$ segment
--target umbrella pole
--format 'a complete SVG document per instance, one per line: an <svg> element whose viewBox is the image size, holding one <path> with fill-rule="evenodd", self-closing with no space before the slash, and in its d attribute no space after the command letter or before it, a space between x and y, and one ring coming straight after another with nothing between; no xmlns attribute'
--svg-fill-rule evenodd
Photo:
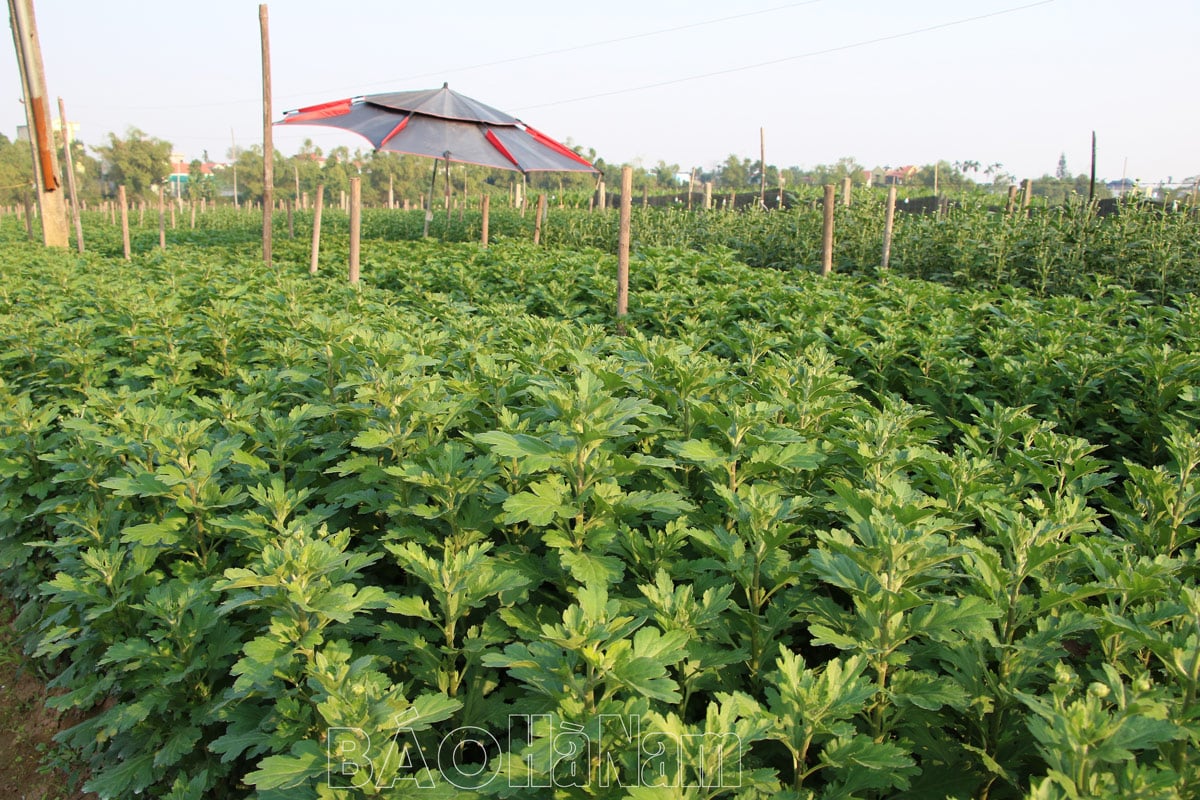
<svg viewBox="0 0 1200 800"><path fill-rule="evenodd" d="M423 233L423 237L428 237L430 224L433 216L433 200L438 168L438 159L435 158L431 180L430 190L428 194L426 207Z"/></svg>
<svg viewBox="0 0 1200 800"><path fill-rule="evenodd" d="M445 161L445 199L446 221L446 231L448 235L450 229L451 217L452 183L451 182L449 161L448 152Z"/></svg>

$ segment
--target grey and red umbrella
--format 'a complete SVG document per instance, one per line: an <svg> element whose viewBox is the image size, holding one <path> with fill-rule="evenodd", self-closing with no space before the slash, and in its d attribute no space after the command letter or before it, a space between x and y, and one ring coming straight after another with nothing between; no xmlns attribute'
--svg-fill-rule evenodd
<svg viewBox="0 0 1200 800"><path fill-rule="evenodd" d="M376 150L417 155L526 173L538 171L597 172L589 162L565 146L510 115L452 90L445 84L439 89L375 94L329 102L286 112L278 125L321 125L350 131L365 137Z"/></svg>

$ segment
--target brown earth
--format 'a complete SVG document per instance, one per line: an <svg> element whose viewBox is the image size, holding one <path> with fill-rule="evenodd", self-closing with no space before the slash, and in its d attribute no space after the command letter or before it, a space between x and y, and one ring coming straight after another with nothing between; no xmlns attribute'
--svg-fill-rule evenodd
<svg viewBox="0 0 1200 800"><path fill-rule="evenodd" d="M78 720L46 706L45 702L51 693L19 646L13 626L13 607L6 601L0 601L0 800L95 800L96 795L82 792L83 775L77 769L73 775L49 763L55 751L52 739L60 731L71 726Z"/></svg>

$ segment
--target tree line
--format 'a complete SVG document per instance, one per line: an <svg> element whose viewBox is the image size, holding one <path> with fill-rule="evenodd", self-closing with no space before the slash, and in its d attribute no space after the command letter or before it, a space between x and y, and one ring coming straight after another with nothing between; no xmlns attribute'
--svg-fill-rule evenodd
<svg viewBox="0 0 1200 800"><path fill-rule="evenodd" d="M105 143L89 147L78 141L71 142L79 197L89 203L116 196L117 187L123 184L131 201L156 199L160 185L168 194L188 200L259 202L263 195L261 145L231 149L220 164L210 160L207 152L187 165L187 179L172 179L172 144L132 127L122 137L109 132ZM446 192L447 169L439 163L435 180L432 159L337 146L325 152L307 139L296 154L287 156L275 151L275 196L283 198L306 193L312 196L322 183L330 199L349 189L351 176L361 177L363 201L369 205L384 205L391 195L397 203L417 202L429 192L433 180L435 198ZM661 160L652 167L633 164L634 193L660 194L686 190L690 183L697 192L707 182L720 192L758 190L764 183L763 162L731 154L712 169L688 168ZM975 160L945 161L922 165L903 180L910 187L946 192L985 188L1003 190L1018 180L997 162L986 166ZM765 165L765 184L769 191L841 182L848 176L855 185L866 185L870 174L878 186L889 164L869 169L848 156L833 163L809 167ZM0 205L19 204L26 198L32 178L29 144L0 136ZM448 176L454 195L513 195L521 179L517 173L452 163ZM581 173L534 173L521 188L529 194L545 192L553 196L587 197L596 189L597 176ZM1086 175L1070 176L1062 158L1055 172L1032 180L1034 194L1058 204L1074 196L1087 196L1089 179ZM609 164L593 150L575 146L575 151L593 163L610 184L616 182L622 165ZM1100 184L1097 196L1109 194Z"/></svg>

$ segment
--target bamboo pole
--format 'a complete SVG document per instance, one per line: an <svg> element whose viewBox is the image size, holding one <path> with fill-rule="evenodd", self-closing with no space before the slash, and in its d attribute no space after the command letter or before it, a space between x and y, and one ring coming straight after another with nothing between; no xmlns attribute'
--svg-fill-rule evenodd
<svg viewBox="0 0 1200 800"><path fill-rule="evenodd" d="M349 253L349 283L354 286L359 282L360 272L361 205L361 177L355 176L350 179L350 230Z"/></svg>
<svg viewBox="0 0 1200 800"><path fill-rule="evenodd" d="M120 211L121 226L122 230L123 251L125 260L130 260L131 256L131 250L129 224L128 206L125 186L121 184L118 188L118 203Z"/></svg>
<svg viewBox="0 0 1200 800"><path fill-rule="evenodd" d="M881 270L885 270L889 269L890 254L893 235L896 200L897 191L895 185L890 185L888 191L886 205L883 248L881 262Z"/></svg>
<svg viewBox="0 0 1200 800"><path fill-rule="evenodd" d="M71 144L63 99L59 96L58 101L63 140L64 156L64 162L71 209L73 214L77 247L77 251L82 254L85 250L79 200L77 193L71 149Z"/></svg>
<svg viewBox="0 0 1200 800"><path fill-rule="evenodd" d="M836 199L836 187L832 184L826 184L824 188L823 209L824 213L821 276L828 276L832 270L832 263L834 239L834 210Z"/></svg>
<svg viewBox="0 0 1200 800"><path fill-rule="evenodd" d="M310 266L310 274L316 275L318 271L320 244L320 237L323 205L324 189L323 184L318 184L316 192L313 221Z"/></svg>
<svg viewBox="0 0 1200 800"><path fill-rule="evenodd" d="M628 310L629 253L631 238L630 224L631 220L632 166L623 166L621 173L621 183L618 252L617 334L625 335L625 320Z"/></svg>

